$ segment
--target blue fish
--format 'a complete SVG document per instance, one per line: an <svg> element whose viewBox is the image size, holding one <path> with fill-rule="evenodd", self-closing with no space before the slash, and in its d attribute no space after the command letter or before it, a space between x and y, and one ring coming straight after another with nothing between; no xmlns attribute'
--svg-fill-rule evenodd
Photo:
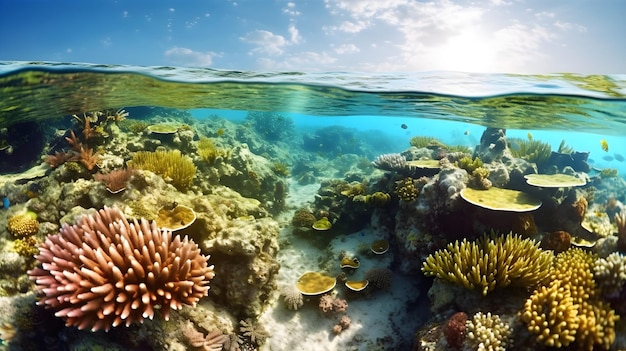
<svg viewBox="0 0 626 351"><path fill-rule="evenodd" d="M3 199L3 205L4 209L8 209L10 205L10 201L8 197L6 195Z"/></svg>

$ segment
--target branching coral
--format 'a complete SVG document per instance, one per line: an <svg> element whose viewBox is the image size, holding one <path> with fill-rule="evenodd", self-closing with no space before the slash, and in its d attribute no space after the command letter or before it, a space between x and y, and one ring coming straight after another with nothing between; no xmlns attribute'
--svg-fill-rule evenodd
<svg viewBox="0 0 626 351"><path fill-rule="evenodd" d="M180 309L183 304L195 305L199 299L207 295L209 289L208 282L214 277L213 266L207 264L208 257L201 254L197 245L190 239L172 235L171 231L160 230L154 222L150 223L144 219L130 223L119 209L106 207L91 216L83 216L73 227L65 224L58 233L47 237L37 257L42 266L27 272L44 296L38 303L56 310L55 316L66 318L66 325L81 329L104 330L123 324L127 326L135 322L143 322L144 318L153 318L157 308L166 320L171 310Z"/></svg>
<svg viewBox="0 0 626 351"><path fill-rule="evenodd" d="M472 157L467 156L460 159L460 160L456 162L456 166L467 171L470 175L471 174L478 168L483 166L483 161L478 157L472 159ZM488 177L488 172L487 175Z"/></svg>
<svg viewBox="0 0 626 351"><path fill-rule="evenodd" d="M186 190L190 185L196 173L196 168L190 158L184 156L177 150L171 151L158 151L154 152L142 151L136 152L133 156L133 160L128 162L130 166L136 169L142 169L150 171L160 175L167 181L180 190Z"/></svg>
<svg viewBox="0 0 626 351"><path fill-rule="evenodd" d="M446 250L440 250L426 258L421 270L427 275L435 276L463 286L469 289L478 289L485 295L497 287L516 286L527 287L537 285L546 279L550 273L553 257L553 253L539 249L539 244L529 239L523 239L517 235L510 234L498 237L494 240L485 236L476 242L469 242L465 239L461 242L457 241L448 245Z"/></svg>
<svg viewBox="0 0 626 351"><path fill-rule="evenodd" d="M109 173L105 174L99 173L94 174L94 179L101 182L105 184L107 190L111 193L115 194L125 190L127 183L135 171L131 168L126 168L124 169L118 169L114 170Z"/></svg>
<svg viewBox="0 0 626 351"><path fill-rule="evenodd" d="M475 350L482 351L505 351L507 346L511 341L512 328L506 323L501 321L500 317L497 315L493 315L490 313L485 314L479 312L474 315L472 319L466 322L467 332L466 342Z"/></svg>
<svg viewBox="0 0 626 351"><path fill-rule="evenodd" d="M528 325L528 329L531 333L538 334L537 340L545 345L559 347L575 343L578 349L585 350L593 350L596 345L600 345L603 349L608 349L615 340L615 323L619 318L611 308L609 304L601 300L595 282L592 271L593 266L596 259L594 255L577 248L561 253L556 257L550 283L547 287L542 287L534 292L525 305L522 318Z"/></svg>
<svg viewBox="0 0 626 351"><path fill-rule="evenodd" d="M598 286L605 296L610 297L614 297L618 296L622 288L626 282L626 256L623 255L617 252L613 252L607 258L599 258L594 262L593 271Z"/></svg>
<svg viewBox="0 0 626 351"><path fill-rule="evenodd" d="M509 140L512 147L510 148L511 152L514 157L521 158L539 165L545 163L550 156L551 152L551 148L550 144L546 143L536 140L527 140L515 138L510 138Z"/></svg>

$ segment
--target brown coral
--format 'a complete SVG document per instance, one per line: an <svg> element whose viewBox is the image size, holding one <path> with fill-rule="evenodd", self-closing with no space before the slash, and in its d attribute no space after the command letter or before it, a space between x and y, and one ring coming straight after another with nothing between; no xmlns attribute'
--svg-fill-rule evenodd
<svg viewBox="0 0 626 351"><path fill-rule="evenodd" d="M97 173L94 175L94 179L101 182L105 184L106 188L109 192L114 194L123 191L126 187L127 182L135 171L131 168L127 168L125 169L118 169L114 170L107 174Z"/></svg>
<svg viewBox="0 0 626 351"><path fill-rule="evenodd" d="M223 334L220 330L216 329L209 332L206 336L202 333L196 330L192 322L188 322L183 326L182 331L184 337L192 348L207 351L221 351L223 348L225 343L229 341L229 336Z"/></svg>
<svg viewBox="0 0 626 351"><path fill-rule="evenodd" d="M466 329L466 322L468 318L467 314L464 312L457 312L449 318L443 326L443 334L447 342L448 346L455 349L460 349L462 346L465 339Z"/></svg>
<svg viewBox="0 0 626 351"><path fill-rule="evenodd" d="M144 318L153 318L157 308L162 315L167 321L171 309L178 310L184 304L195 305L199 299L208 294L208 281L214 277L213 266L207 264L208 256L203 256L198 247L192 240L173 235L169 230L159 230L154 222L150 223L144 219L130 223L119 209L106 207L93 215L82 217L74 226L64 225L57 234L49 235L41 246L37 258L43 265L27 273L44 295L38 303L56 310L55 316L66 318L66 325L81 329L104 330L123 324L127 326L135 322L143 322Z"/></svg>

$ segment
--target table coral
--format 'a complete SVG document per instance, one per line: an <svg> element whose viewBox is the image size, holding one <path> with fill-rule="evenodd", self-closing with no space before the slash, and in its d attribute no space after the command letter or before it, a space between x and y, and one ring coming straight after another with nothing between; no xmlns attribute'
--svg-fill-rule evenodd
<svg viewBox="0 0 626 351"><path fill-rule="evenodd" d="M539 244L529 239L523 239L517 235L510 234L493 239L489 239L485 236L476 242L469 242L465 239L461 242L457 241L448 245L445 250L440 250L426 258L421 270L427 275L435 276L463 286L469 289L478 289L485 295L497 287L514 286L520 286L527 287L539 284L549 275L553 259L553 253L539 249Z"/></svg>

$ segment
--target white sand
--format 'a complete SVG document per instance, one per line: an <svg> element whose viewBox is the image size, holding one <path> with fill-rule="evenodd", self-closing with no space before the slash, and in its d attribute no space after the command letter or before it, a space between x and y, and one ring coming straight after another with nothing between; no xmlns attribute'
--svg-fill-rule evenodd
<svg viewBox="0 0 626 351"><path fill-rule="evenodd" d="M397 349L402 341L406 347L412 344L412 336L419 324L418 316L412 316L406 307L419 296L412 279L394 273L391 288L374 292L371 296L348 300L349 305L346 314L351 320L350 327L337 336L331 330L341 316L323 317L317 306L319 297L311 297L299 311L292 311L285 308L282 297L272 302L260 319L271 336L261 350L279 351L284 350L374 350ZM368 245L373 241L382 237L367 228L361 232L336 236L325 250L318 249L305 239L291 234L291 228L281 230L281 250L278 256L281 266L278 278L278 286L293 285L303 272L320 270L322 266L333 267L324 273L335 275L341 271L338 257L341 250L359 257L361 265L348 279L353 280L360 280L366 271L373 267L388 268L392 261L391 252L380 256L370 255L358 255L359 246ZM312 201L320 185L299 186L291 183L288 205L298 208L307 202ZM345 299L345 287L337 285L333 293Z"/></svg>

